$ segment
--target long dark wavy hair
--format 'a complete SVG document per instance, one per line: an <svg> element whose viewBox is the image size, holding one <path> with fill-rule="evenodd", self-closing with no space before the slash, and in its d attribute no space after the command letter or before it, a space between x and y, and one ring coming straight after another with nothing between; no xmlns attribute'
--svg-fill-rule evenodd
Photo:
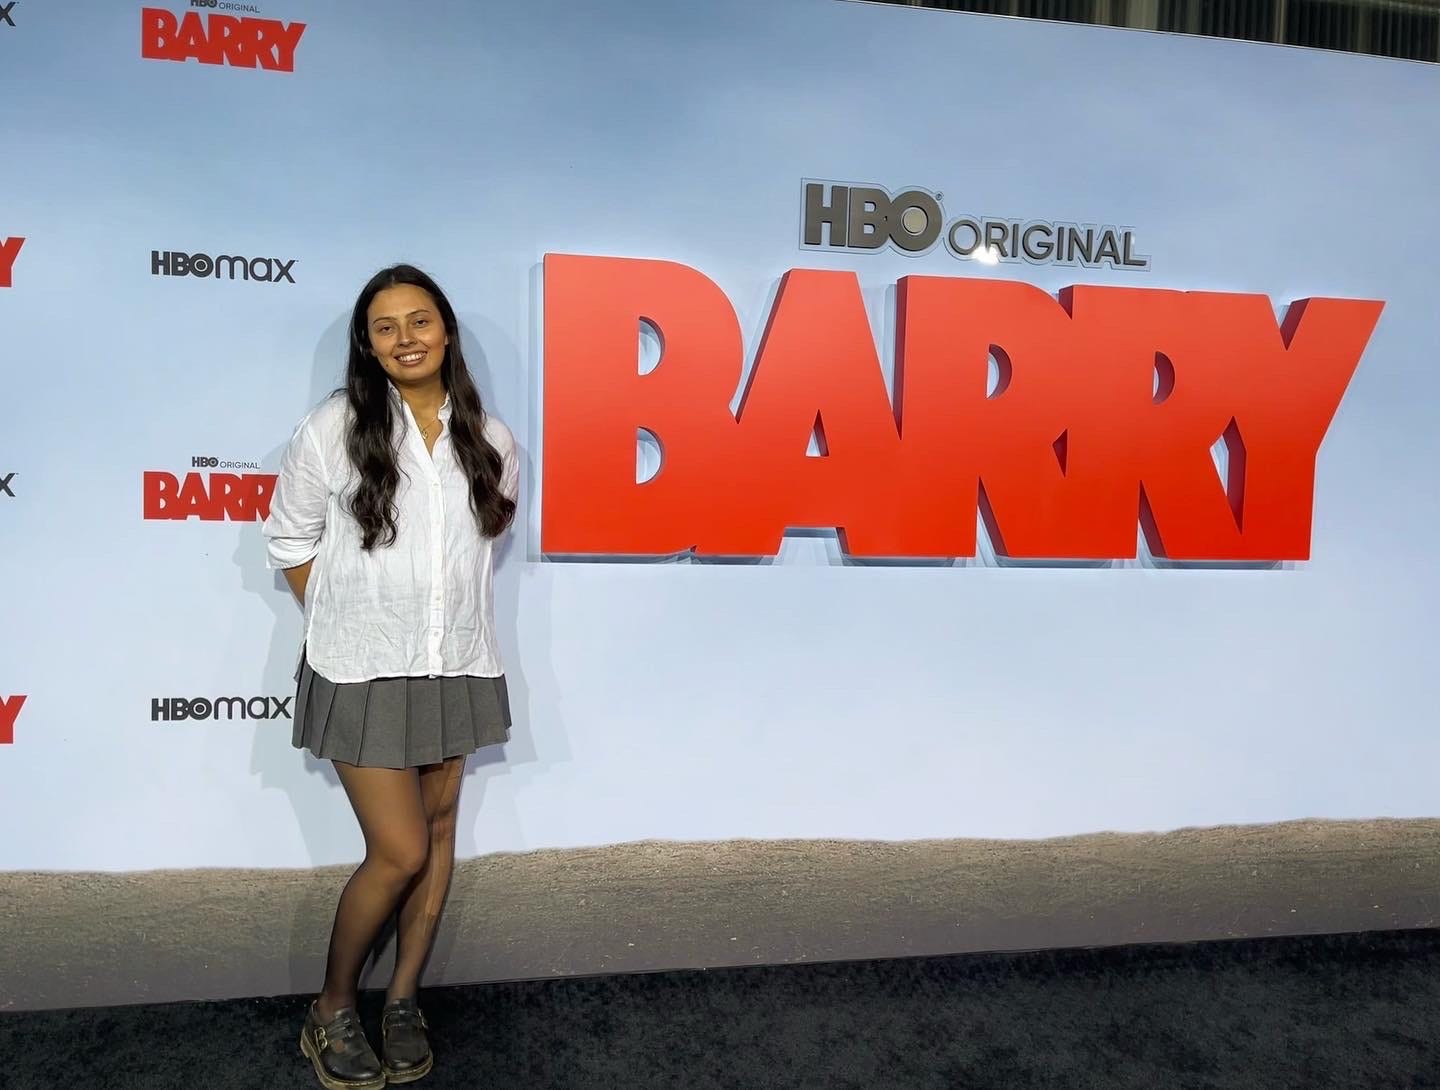
<svg viewBox="0 0 1440 1090"><path fill-rule="evenodd" d="M450 441L470 484L470 505L482 534L495 538L511 525L517 504L500 492L503 458L483 435L485 416L480 396L463 359L458 321L451 304L434 280L413 265L400 264L378 271L360 292L352 313L344 393L353 412L346 436L347 454L360 480L348 503L361 528L363 550L392 545L397 537L398 438L389 387L390 379L371 350L368 329L368 307L379 292L391 287L410 284L426 291L436 303L449 341L439 375L450 398Z"/></svg>

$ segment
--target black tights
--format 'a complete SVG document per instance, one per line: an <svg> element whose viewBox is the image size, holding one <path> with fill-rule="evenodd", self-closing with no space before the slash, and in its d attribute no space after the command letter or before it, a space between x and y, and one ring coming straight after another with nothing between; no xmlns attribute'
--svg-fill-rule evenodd
<svg viewBox="0 0 1440 1090"><path fill-rule="evenodd" d="M360 972L386 920L399 908L396 963L386 1000L415 997L422 968L431 947L453 868L458 801L464 756L440 764L401 770L362 767L333 762L360 824L366 846L365 857L344 888L338 905L330 942L324 987L318 999L318 1015L326 1021L340 1008L355 1006Z"/></svg>

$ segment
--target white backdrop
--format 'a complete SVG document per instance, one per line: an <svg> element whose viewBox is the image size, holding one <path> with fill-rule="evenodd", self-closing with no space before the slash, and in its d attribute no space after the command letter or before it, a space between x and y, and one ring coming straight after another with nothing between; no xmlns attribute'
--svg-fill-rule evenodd
<svg viewBox="0 0 1440 1090"><path fill-rule="evenodd" d="M6 577L0 696L28 696L0 755L1 869L306 866L356 858L361 843L332 772L289 747L290 720L155 722L153 699L289 696L301 618L277 577L265 570L258 522L143 519L144 473L186 474L198 456L274 470L293 423L340 379L347 309L371 272L397 259L420 263L452 294L482 392L524 448L523 519L498 569L498 612L517 720L512 743L474 759L463 800L461 853L604 844L641 838L1041 836L1238 822L1435 814L1436 489L1437 289L1440 70L1427 66L1234 43L811 0L625 5L431 3L414 19L373 0L264 0L260 17L306 23L292 73L142 58L140 3L81 0L61 6L22 3L0 41L8 161L0 236L26 238L0 302L4 390L0 475L15 474L0 510ZM548 562L538 558L542 257L547 251L664 258L699 267L728 293L753 351L779 276L792 267L857 269L878 331L896 278L909 272L1022 278L1053 291L1075 282L1267 293L1278 307L1308 295L1384 299L1387 308L1319 455L1312 560L1272 570L837 565L833 540L795 537L773 565ZM799 184L811 176L945 190L953 207L980 214L1133 225L1154 268L1143 273L963 264L940 249L923 257L801 250ZM293 260L293 285L153 275L153 250Z"/></svg>

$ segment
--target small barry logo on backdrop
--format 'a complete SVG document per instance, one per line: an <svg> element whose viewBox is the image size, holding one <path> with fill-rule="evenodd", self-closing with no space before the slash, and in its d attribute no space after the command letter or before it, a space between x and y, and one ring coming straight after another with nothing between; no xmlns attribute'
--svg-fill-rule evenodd
<svg viewBox="0 0 1440 1090"><path fill-rule="evenodd" d="M14 738L15 723L27 699L25 695L0 696L0 744L13 744Z"/></svg>
<svg viewBox="0 0 1440 1090"><path fill-rule="evenodd" d="M214 256L199 252L167 251L151 250L151 272L154 276L226 279L278 284L283 283L296 284L292 271L298 259L287 260L273 257L250 258L232 255Z"/></svg>
<svg viewBox="0 0 1440 1090"><path fill-rule="evenodd" d="M0 0L0 26L8 26L14 28L16 25L14 21L14 10L18 4L18 0Z"/></svg>
<svg viewBox="0 0 1440 1090"><path fill-rule="evenodd" d="M256 696L248 698L236 696L186 698L172 697L151 699L151 722L173 722L219 720L245 720L252 719L267 720L293 718L290 706L293 697Z"/></svg>
<svg viewBox="0 0 1440 1090"><path fill-rule="evenodd" d="M0 239L0 288L7 288L12 287L13 279L13 269L17 258L26 240L24 237L6 237Z"/></svg>
<svg viewBox="0 0 1440 1090"><path fill-rule="evenodd" d="M181 521L193 518L205 521L229 521L248 522L261 521L267 518L278 475L259 471L259 463L223 460L206 454L191 457L191 470L182 474L161 470L145 471L143 479L143 516L144 520ZM198 472L203 469L217 472Z"/></svg>
<svg viewBox="0 0 1440 1090"><path fill-rule="evenodd" d="M142 35L142 55L144 59L183 62L194 60L202 64L288 72L294 72L296 51L307 24L243 15L238 16L217 11L188 11L182 16L163 8L145 7L141 13ZM206 0L190 0L193 8L223 8L240 11L258 11L253 5Z"/></svg>
<svg viewBox="0 0 1440 1090"><path fill-rule="evenodd" d="M14 479L18 475L16 472L0 473L0 497L16 498L14 488Z"/></svg>

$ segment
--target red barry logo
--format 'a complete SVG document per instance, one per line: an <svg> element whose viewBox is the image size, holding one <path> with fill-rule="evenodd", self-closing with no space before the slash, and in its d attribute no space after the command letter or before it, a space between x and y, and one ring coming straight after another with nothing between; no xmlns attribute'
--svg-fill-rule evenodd
<svg viewBox="0 0 1440 1090"><path fill-rule="evenodd" d="M18 255L26 240L22 237L8 237L0 240L0 288L8 288L12 286L12 276L14 264Z"/></svg>
<svg viewBox="0 0 1440 1090"><path fill-rule="evenodd" d="M183 62L192 59L204 64L293 72L295 51L307 25L297 22L287 24L278 20L213 14L203 17L197 12L186 12L182 19L169 10L145 7L142 11L142 56L147 59Z"/></svg>
<svg viewBox="0 0 1440 1090"><path fill-rule="evenodd" d="M1281 561L1309 559L1316 454L1383 308L1382 302L1323 298L1296 301L1280 326L1265 296L1077 285L1056 298L1025 282L909 275L897 287L894 405L887 392L857 277L850 272L795 270L785 274L737 411L729 409L745 365L740 323L721 288L692 267L662 261L552 254L545 257L542 548L548 555L774 555L787 528L835 527L849 555L894 558L964 558L977 553L977 508L1000 555L1051 560L1135 558L1138 522L1152 554L1178 561ZM636 442L641 428L659 439L664 458L653 480L636 482ZM636 366L640 322L658 327L664 348L658 365L643 375ZM1211 451L1221 443L1228 458L1223 481ZM806 453L812 437L821 438L819 457ZM992 357L1000 380L988 389Z"/></svg>
<svg viewBox="0 0 1440 1090"><path fill-rule="evenodd" d="M17 718L27 699L25 695L17 695L0 698L0 744L14 744L14 729Z"/></svg>
<svg viewBox="0 0 1440 1090"><path fill-rule="evenodd" d="M183 520L194 518L206 521L260 521L267 518L277 478L275 474L186 473L182 482L174 473L147 470L144 474L144 520Z"/></svg>

